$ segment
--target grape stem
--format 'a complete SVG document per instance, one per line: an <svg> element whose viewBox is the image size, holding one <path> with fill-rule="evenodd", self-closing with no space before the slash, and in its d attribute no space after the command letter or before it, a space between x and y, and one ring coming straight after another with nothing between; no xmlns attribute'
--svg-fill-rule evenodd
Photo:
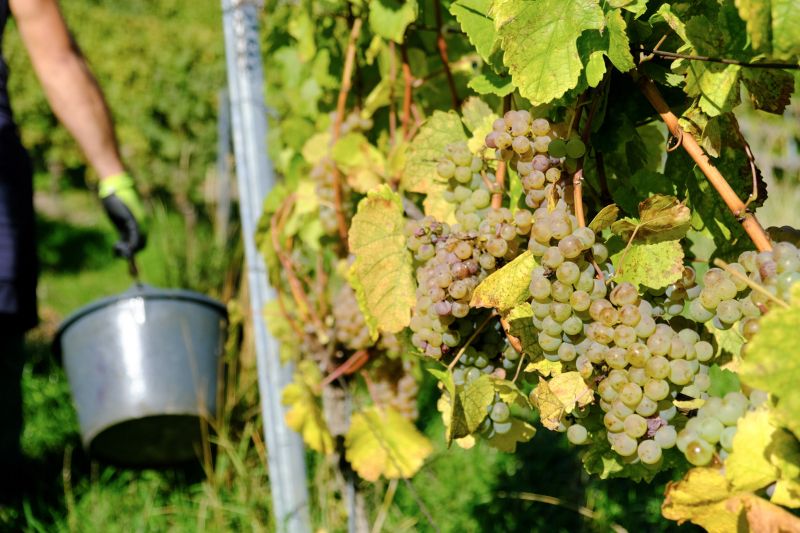
<svg viewBox="0 0 800 533"><path fill-rule="evenodd" d="M320 392L325 386L330 384L343 375L349 375L356 372L368 362L369 358L369 352L366 350L360 350L355 352L346 360L321 381L317 387Z"/></svg>
<svg viewBox="0 0 800 533"><path fill-rule="evenodd" d="M291 293L297 305L301 312L305 311L309 318L313 323L320 335L323 333L324 329L323 325L310 302L295 271L293 264L280 242L280 233L287 220L290 208L294 201L294 194L290 194L283 202L271 218L270 229L270 234L273 248L284 270Z"/></svg>
<svg viewBox="0 0 800 533"><path fill-rule="evenodd" d="M491 206L494 209L498 209L502 207L503 195L505 184L505 177L507 164L503 159L498 162L495 178L494 187L495 191L492 195Z"/></svg>
<svg viewBox="0 0 800 533"><path fill-rule="evenodd" d="M573 504L552 496L527 492L511 493L499 492L497 495L498 498L509 499L517 499L542 503L555 506L559 506L573 511L591 520L602 521L591 509L578 505ZM620 525L611 523L609 526L615 533L627 533L627 530Z"/></svg>
<svg viewBox="0 0 800 533"><path fill-rule="evenodd" d="M335 145L339 138L344 117L347 98L350 89L355 60L356 48L356 43L362 27L362 22L361 18L356 18L353 23L349 37L345 57L345 62L342 77L342 82L338 96L336 113L333 125L330 144L331 148ZM339 236L342 246L341 253L346 254L348 243L348 226L343 207L343 197L342 176L337 166L334 164L333 181L335 211Z"/></svg>
<svg viewBox="0 0 800 533"><path fill-rule="evenodd" d="M644 95L668 127L671 133L694 161L721 197L734 216L740 223L759 251L768 251L772 249L770 240L764 229L753 214L747 211L747 207L739 198L717 168L712 165L705 153L691 134L685 134L678 121L677 117L671 111L656 85L647 77L636 72L633 75Z"/></svg>
<svg viewBox="0 0 800 533"><path fill-rule="evenodd" d="M410 68L406 47L401 45L402 70L404 82L403 109L401 121L405 139L407 140L411 138L410 131L411 109L413 78Z"/></svg>
<svg viewBox="0 0 800 533"><path fill-rule="evenodd" d="M713 261L715 265L720 267L734 277L744 282L754 290L762 294L766 297L780 306L787 309L789 308L789 304L771 293L762 286L735 269L734 269L727 263L721 259L717 258Z"/></svg>
<svg viewBox="0 0 800 533"><path fill-rule="evenodd" d="M441 0L434 0L434 5L435 19L437 31L437 46L446 76L451 96L453 109L457 109L460 105L454 78L449 66L448 52L447 45L444 37L442 12L441 7Z"/></svg>
<svg viewBox="0 0 800 533"><path fill-rule="evenodd" d="M754 63L732 59L676 53L654 49L649 49L642 47L640 52L653 56L658 56L669 59L685 59L693 61L712 62L732 65L736 65L748 68L778 69L795 70L800 69L800 65L789 63L770 62L758 63Z"/></svg>
<svg viewBox="0 0 800 533"><path fill-rule="evenodd" d="M486 318L476 329L468 339L466 343L461 347L447 368L449 372L452 372L457 362L466 350L474 340L485 328L491 319L495 317L495 313L491 312Z"/></svg>

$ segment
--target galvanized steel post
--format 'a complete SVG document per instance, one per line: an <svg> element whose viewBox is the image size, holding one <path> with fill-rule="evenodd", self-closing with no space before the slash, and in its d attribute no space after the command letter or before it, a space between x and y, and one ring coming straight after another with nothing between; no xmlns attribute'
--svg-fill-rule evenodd
<svg viewBox="0 0 800 533"><path fill-rule="evenodd" d="M255 231L262 212L264 199L275 183L273 168L266 152L267 123L263 87L263 71L258 26L259 7L255 2L243 0L222 0L224 30L237 179L239 188L239 203L254 327L260 395L274 514L279 531L289 533L307 533L310 529L304 450L301 438L286 425L280 398L283 387L291 381L292 369L290 365L281 365L277 342L269 333L262 318L263 306L275 297L275 290L269 286L265 263L255 244Z"/></svg>

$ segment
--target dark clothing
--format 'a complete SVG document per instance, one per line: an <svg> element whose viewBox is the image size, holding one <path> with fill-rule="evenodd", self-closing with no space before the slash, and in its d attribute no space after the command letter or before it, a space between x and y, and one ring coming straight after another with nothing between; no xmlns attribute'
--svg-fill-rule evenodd
<svg viewBox="0 0 800 533"><path fill-rule="evenodd" d="M20 141L13 119L7 91L8 68L2 57L2 33L9 15L8 0L0 0L0 320L23 330L33 327L37 322L36 297L36 285L38 273L34 232L35 222L33 203L32 168L28 157Z"/></svg>

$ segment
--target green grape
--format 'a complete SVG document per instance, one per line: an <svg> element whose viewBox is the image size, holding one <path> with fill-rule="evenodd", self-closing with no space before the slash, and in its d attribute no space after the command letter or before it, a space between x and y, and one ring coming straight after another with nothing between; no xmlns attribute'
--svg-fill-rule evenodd
<svg viewBox="0 0 800 533"><path fill-rule="evenodd" d="M669 384L663 379L650 379L644 386L644 395L652 400L657 401L663 400L669 396L670 390Z"/></svg>
<svg viewBox="0 0 800 533"><path fill-rule="evenodd" d="M493 428L496 434L501 435L505 435L511 430L513 425L511 421L501 423L494 423Z"/></svg>
<svg viewBox="0 0 800 533"><path fill-rule="evenodd" d="M558 348L558 356L561 361L569 362L575 360L577 353L574 345L569 343L562 343Z"/></svg>
<svg viewBox="0 0 800 533"><path fill-rule="evenodd" d="M735 435L737 430L736 426L725 427L720 436L719 442L721 447L727 452L731 452L733 448L733 439Z"/></svg>
<svg viewBox="0 0 800 533"><path fill-rule="evenodd" d="M661 426L656 432L654 436L654 441L663 449L669 449L675 446L677 439L677 433L674 426Z"/></svg>
<svg viewBox="0 0 800 533"><path fill-rule="evenodd" d="M648 359L645 365L645 369L648 375L649 376L654 379L663 379L668 377L670 372L670 362L664 356L658 356Z"/></svg>
<svg viewBox="0 0 800 533"><path fill-rule="evenodd" d="M714 350L712 345L706 341L699 341L694 345L694 349L697 360L701 362L705 362L711 360L714 354Z"/></svg>
<svg viewBox="0 0 800 533"><path fill-rule="evenodd" d="M584 143L578 138L572 138L567 142L565 147L566 155L570 158L577 159L583 156L586 152L586 147Z"/></svg>
<svg viewBox="0 0 800 533"><path fill-rule="evenodd" d="M643 395L641 387L635 383L627 383L620 392L620 399L627 405L634 407L639 403Z"/></svg>
<svg viewBox="0 0 800 533"><path fill-rule="evenodd" d="M510 417L510 410L508 404L501 402L497 402L492 406L490 415L491 419L495 422L502 423L508 421Z"/></svg>
<svg viewBox="0 0 800 533"><path fill-rule="evenodd" d="M567 430L567 437L570 443L576 445L580 445L588 443L588 433L586 427L577 423L570 426Z"/></svg>
<svg viewBox="0 0 800 533"><path fill-rule="evenodd" d="M634 410L623 402L618 398L612 402L609 410L608 411L621 420L625 420L630 415L634 414Z"/></svg>
<svg viewBox="0 0 800 533"><path fill-rule="evenodd" d="M679 359L670 361L670 373L669 378L671 382L677 385L685 385L691 382L694 372L693 372L689 361Z"/></svg>
<svg viewBox="0 0 800 533"><path fill-rule="evenodd" d="M703 419L698 432L700 437L710 444L714 444L718 442L724 427L722 423L718 419L709 417L704 419Z"/></svg>
<svg viewBox="0 0 800 533"><path fill-rule="evenodd" d="M548 146L548 150L551 157L561 158L566 156L566 144L564 140L560 139L552 139Z"/></svg>
<svg viewBox="0 0 800 533"><path fill-rule="evenodd" d="M608 438L613 450L621 456L625 457L633 455L637 450L637 440L624 433L609 433Z"/></svg>
<svg viewBox="0 0 800 533"><path fill-rule="evenodd" d="M575 316L572 316L562 323L563 332L569 335L577 335L583 331L583 321L579 318Z"/></svg>
<svg viewBox="0 0 800 533"><path fill-rule="evenodd" d="M639 459L645 464L652 465L657 463L661 460L662 454L662 448L653 440L648 439L641 442L638 446L637 451Z"/></svg>
<svg viewBox="0 0 800 533"><path fill-rule="evenodd" d="M638 414L644 417L650 417L658 411L659 407L657 402L645 396L643 396L635 411Z"/></svg>
<svg viewBox="0 0 800 533"><path fill-rule="evenodd" d="M702 440L694 440L687 444L684 453L688 461L695 466L703 466L709 464L713 457L713 449L709 444Z"/></svg>
<svg viewBox="0 0 800 533"><path fill-rule="evenodd" d="M556 268L556 277L561 283L568 284L575 284L578 280L581 274L580 269L574 262L564 262Z"/></svg>
<svg viewBox="0 0 800 533"><path fill-rule="evenodd" d="M628 415L624 420L624 426L626 434L635 439L639 438L647 432L647 422L642 416L635 414Z"/></svg>

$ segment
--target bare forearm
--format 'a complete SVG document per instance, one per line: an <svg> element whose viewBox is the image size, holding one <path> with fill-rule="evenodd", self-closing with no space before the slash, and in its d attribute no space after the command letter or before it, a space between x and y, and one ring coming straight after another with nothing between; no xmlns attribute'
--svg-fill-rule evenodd
<svg viewBox="0 0 800 533"><path fill-rule="evenodd" d="M56 0L10 0L9 4L34 67L55 113L77 141L89 162L102 178L119 173L123 171L110 114L100 90L77 46L72 39L60 11Z"/></svg>
<svg viewBox="0 0 800 533"><path fill-rule="evenodd" d="M119 154L110 113L99 88L83 59L77 51L70 51L59 58L37 65L36 68L52 108L56 115L77 141L89 162L101 178L122 172L123 168Z"/></svg>

